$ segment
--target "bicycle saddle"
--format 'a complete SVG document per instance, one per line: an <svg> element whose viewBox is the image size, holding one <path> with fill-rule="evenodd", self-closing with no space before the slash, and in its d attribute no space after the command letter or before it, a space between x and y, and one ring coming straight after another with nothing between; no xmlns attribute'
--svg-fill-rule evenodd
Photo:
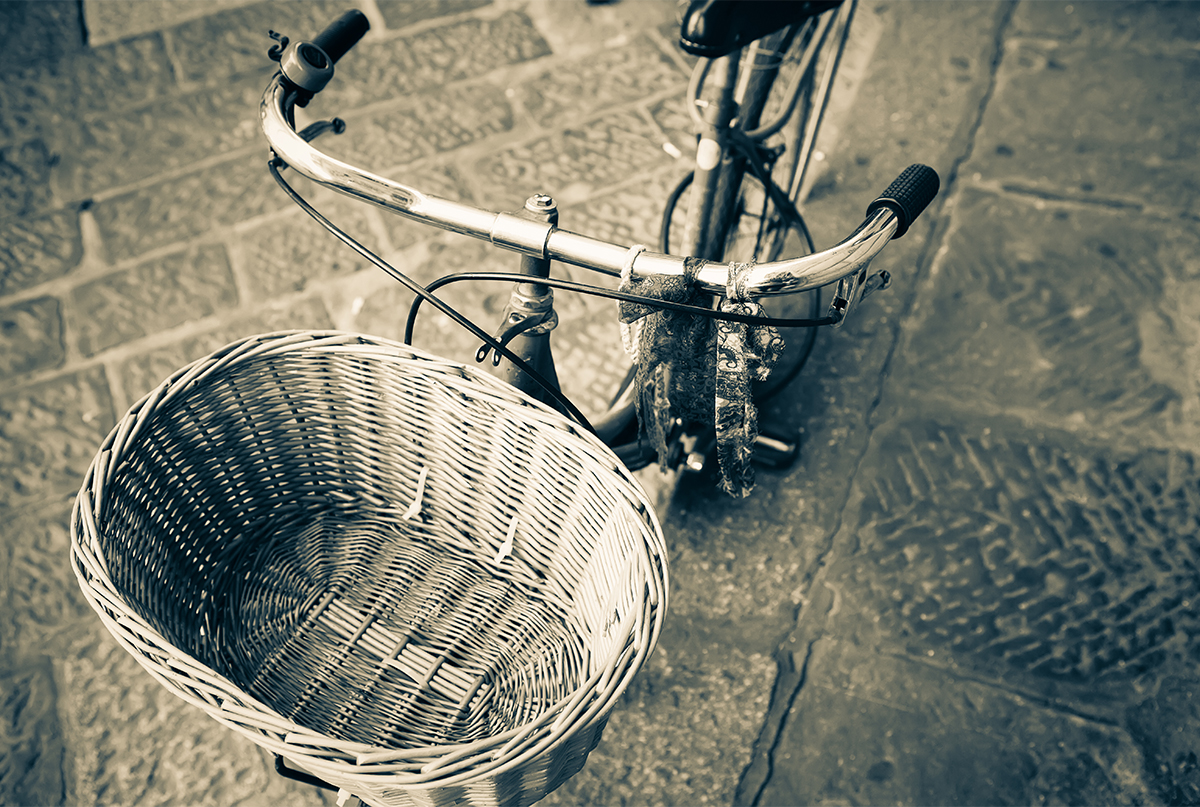
<svg viewBox="0 0 1200 807"><path fill-rule="evenodd" d="M843 0L691 0L681 22L680 46L690 54L706 58L715 58L726 55L766 35L840 5Z"/></svg>

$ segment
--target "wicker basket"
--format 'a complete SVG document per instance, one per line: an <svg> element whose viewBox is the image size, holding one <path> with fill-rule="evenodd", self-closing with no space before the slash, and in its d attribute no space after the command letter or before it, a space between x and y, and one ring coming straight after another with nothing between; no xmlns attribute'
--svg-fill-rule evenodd
<svg viewBox="0 0 1200 807"><path fill-rule="evenodd" d="M637 483L603 444L551 410L486 374L386 341L345 333L293 332L247 338L177 372L132 408L105 441L87 474L72 515L72 561L83 592L112 634L165 687L254 742L374 805L531 804L576 773L598 741L610 711L657 641L667 602L666 550L653 510Z"/></svg>

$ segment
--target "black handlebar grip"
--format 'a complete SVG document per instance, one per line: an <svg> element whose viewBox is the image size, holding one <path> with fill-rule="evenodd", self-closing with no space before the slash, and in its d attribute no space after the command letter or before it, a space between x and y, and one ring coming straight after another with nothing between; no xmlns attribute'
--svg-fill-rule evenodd
<svg viewBox="0 0 1200 807"><path fill-rule="evenodd" d="M335 63L353 47L368 31L370 27L367 17L360 11L351 9L343 14L314 38L313 42Z"/></svg>
<svg viewBox="0 0 1200 807"><path fill-rule="evenodd" d="M937 172L926 165L914 164L905 169L867 209L868 216L884 206L896 212L899 224L893 238L901 237L936 195L940 187L940 182Z"/></svg>

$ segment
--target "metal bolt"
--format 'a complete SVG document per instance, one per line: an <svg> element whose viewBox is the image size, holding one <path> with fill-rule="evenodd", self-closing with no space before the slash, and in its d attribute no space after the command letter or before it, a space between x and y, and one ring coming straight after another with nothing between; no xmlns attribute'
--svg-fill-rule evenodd
<svg viewBox="0 0 1200 807"><path fill-rule="evenodd" d="M526 209L532 212L541 213L545 213L556 209L556 205L552 197L546 194L539 193L528 198L525 204Z"/></svg>

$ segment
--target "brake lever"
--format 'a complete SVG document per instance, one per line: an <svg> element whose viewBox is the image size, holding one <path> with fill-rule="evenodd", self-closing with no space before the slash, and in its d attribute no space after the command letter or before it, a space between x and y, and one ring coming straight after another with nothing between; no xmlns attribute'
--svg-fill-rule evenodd
<svg viewBox="0 0 1200 807"><path fill-rule="evenodd" d="M834 320L833 327L840 327L845 321L856 304L865 299L873 293L888 288L891 281L891 274L884 270L868 277L866 266L857 273L841 279L835 288L834 296L829 309L829 316Z"/></svg>
<svg viewBox="0 0 1200 807"><path fill-rule="evenodd" d="M331 132L336 135L344 133L346 126L345 120L336 117L329 120L317 121L307 126L297 134L306 142L311 143L319 137L327 133Z"/></svg>

